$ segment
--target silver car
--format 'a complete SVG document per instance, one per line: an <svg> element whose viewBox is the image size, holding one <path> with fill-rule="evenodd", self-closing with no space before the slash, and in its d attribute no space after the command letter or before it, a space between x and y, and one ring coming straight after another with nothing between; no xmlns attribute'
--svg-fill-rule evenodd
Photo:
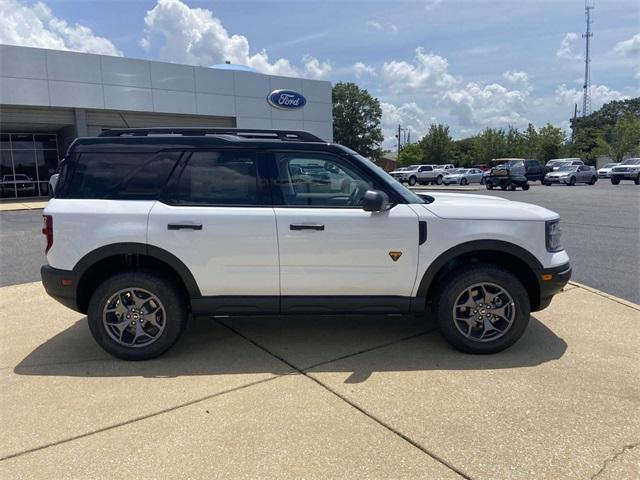
<svg viewBox="0 0 640 480"><path fill-rule="evenodd" d="M483 172L479 169L473 168L468 169L460 168L452 172L448 172L443 178L442 181L444 185L454 184L467 185L471 183L475 183L484 184L485 180L483 176Z"/></svg>
<svg viewBox="0 0 640 480"><path fill-rule="evenodd" d="M594 166L578 165L562 165L559 169L546 174L543 181L544 185L561 184L569 185L573 186L577 183L585 183L590 185L594 185L598 178Z"/></svg>

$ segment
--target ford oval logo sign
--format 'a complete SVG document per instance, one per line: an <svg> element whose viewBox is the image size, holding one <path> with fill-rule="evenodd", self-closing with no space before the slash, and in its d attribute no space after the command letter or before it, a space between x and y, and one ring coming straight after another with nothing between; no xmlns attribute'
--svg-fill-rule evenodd
<svg viewBox="0 0 640 480"><path fill-rule="evenodd" d="M306 103L306 99L302 94L289 90L279 89L281 90L276 90L270 93L267 99L270 105L276 108L287 110L293 110L302 108Z"/></svg>

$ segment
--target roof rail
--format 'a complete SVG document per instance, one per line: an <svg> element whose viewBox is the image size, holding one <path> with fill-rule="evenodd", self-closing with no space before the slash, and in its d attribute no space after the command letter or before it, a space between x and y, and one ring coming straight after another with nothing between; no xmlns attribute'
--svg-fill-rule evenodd
<svg viewBox="0 0 640 480"><path fill-rule="evenodd" d="M253 129L225 128L175 127L159 127L157 128L143 128L109 129L104 131L97 136L102 137L156 136L169 135L196 136L219 135L231 135L249 139L273 140L278 139L282 141L315 142L327 143L317 136L305 131L285 130Z"/></svg>

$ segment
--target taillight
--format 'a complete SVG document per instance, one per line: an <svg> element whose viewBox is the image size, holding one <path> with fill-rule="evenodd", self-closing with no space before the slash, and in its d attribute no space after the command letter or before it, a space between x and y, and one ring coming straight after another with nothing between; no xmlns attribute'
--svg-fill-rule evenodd
<svg viewBox="0 0 640 480"><path fill-rule="evenodd" d="M53 220L51 215L43 215L44 221L42 231L46 238L46 242L45 255L49 251L53 244Z"/></svg>

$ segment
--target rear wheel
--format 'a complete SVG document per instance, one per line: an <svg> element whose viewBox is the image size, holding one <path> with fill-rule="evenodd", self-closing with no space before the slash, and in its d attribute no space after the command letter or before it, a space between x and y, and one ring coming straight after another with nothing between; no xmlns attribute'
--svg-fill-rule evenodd
<svg viewBox="0 0 640 480"><path fill-rule="evenodd" d="M528 183L526 183L522 185L522 190L525 191L529 190L530 187Z"/></svg>
<svg viewBox="0 0 640 480"><path fill-rule="evenodd" d="M597 181L597 177L594 176L590 179L589 184L590 185L594 185Z"/></svg>
<svg viewBox="0 0 640 480"><path fill-rule="evenodd" d="M132 271L120 273L108 278L96 289L91 298L88 311L88 323L93 337L102 348L112 355L125 360L145 360L159 356L175 344L183 330L188 316L186 302L179 287L173 282L153 272L145 271Z"/></svg>
<svg viewBox="0 0 640 480"><path fill-rule="evenodd" d="M517 186L514 182L510 182L507 187L510 191L515 191L517 187Z"/></svg>
<svg viewBox="0 0 640 480"><path fill-rule="evenodd" d="M442 335L457 349L470 353L494 353L506 349L518 340L524 332L529 321L530 309L530 302L526 291L519 279L504 269L490 265L479 264L471 268L467 267L453 272L443 282L443 287L435 300L434 309Z"/></svg>

